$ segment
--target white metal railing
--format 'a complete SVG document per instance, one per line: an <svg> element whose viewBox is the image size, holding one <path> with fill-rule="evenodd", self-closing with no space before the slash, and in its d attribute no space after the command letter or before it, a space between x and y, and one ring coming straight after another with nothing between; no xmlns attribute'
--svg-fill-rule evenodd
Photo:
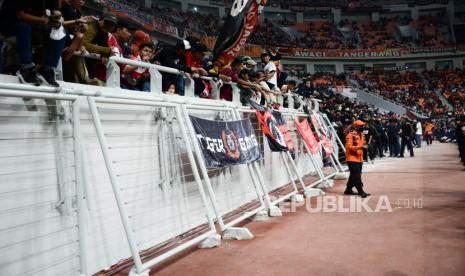
<svg viewBox="0 0 465 276"><path fill-rule="evenodd" d="M112 250L110 259L102 258L94 254L103 250L92 242L92 230L100 220L94 220L97 213L102 220L100 203L110 203L100 198L110 192L114 198L111 209L118 215L121 224L111 224L112 233L121 233L117 239L125 238L135 265L132 275L145 275L151 266L155 265L192 245L215 236L216 230L213 224L213 216L224 234L233 229L229 237L244 238L233 226L254 214L265 210L272 213L278 203L299 193L293 179L301 183L304 190L313 187L303 183L304 176L315 170L320 173L319 162L312 160L313 169L308 165L298 170L289 154L281 156L287 170L288 178L280 179L280 184L272 187L282 187L291 182L292 190L284 197L274 200L269 197L270 190L267 186L267 181L275 181L262 177L263 168L256 163L247 165L250 176L252 194L255 193L259 206L227 222L223 222L224 210L218 208L217 200L220 190L216 190L210 182L211 177L204 166L201 153L187 117L191 112L198 111L214 114L218 112L229 112L231 119L238 119L241 113L252 113L251 109L240 104L238 92L234 93L236 101L230 102L204 99L191 97L167 96L161 93L158 75L162 72L178 74L183 73L173 69L151 64L144 64L154 77L153 93L126 92L118 87L99 87L62 83L62 88L36 87L29 85L6 83L0 83L0 100L6 97L54 100L57 104L62 101L72 101L71 117L57 120L65 121L69 119L73 124L75 175L77 199L80 272L84 275L91 275L127 256L126 251ZM133 140L129 136L137 137L136 133L130 133L129 126L133 129L137 121L116 125L117 130L128 134L128 139L111 131L119 121L125 122L129 120L125 114L131 110L140 108L154 113L153 109L162 110L171 109L174 113L178 127L170 127L179 130L179 135L187 149L185 153L196 185L195 194L199 195L205 209L195 212L203 212L208 230L195 238L182 243L146 262L142 262L141 251L144 247L139 240L132 216L131 209L127 207L129 195L124 191L115 162L111 138L127 141ZM289 116L307 117L306 113L293 109L293 97L290 93L289 102L290 108L281 111ZM116 85L119 80L119 75L110 69L109 84ZM248 202L241 199L231 205L226 205L225 209L235 209ZM106 109L121 112L122 118L106 115ZM112 188L104 193L94 190L100 189L104 182ZM166 146L159 146L164 151L160 155L169 156L173 154ZM117 58L111 58L115 69L117 62L128 62ZM153 116L149 115L144 123L152 124ZM327 180L329 176L320 174L320 182ZM177 236L178 232L168 232L170 238ZM318 102L314 101L312 108L318 111ZM272 158L273 154L269 151L264 158ZM84 125L83 116L88 116L88 121ZM221 194L221 198L227 198L227 194ZM88 164L89 159L98 161ZM100 175L103 171L107 171L106 176ZM131 64L137 66L142 65L136 62ZM93 137L93 142L88 141L89 137ZM339 166L335 166L336 171L340 171ZM121 247L118 239L116 244ZM91 146L94 151L89 152ZM196 164L200 164L199 171ZM132 150L128 148L125 152Z"/></svg>

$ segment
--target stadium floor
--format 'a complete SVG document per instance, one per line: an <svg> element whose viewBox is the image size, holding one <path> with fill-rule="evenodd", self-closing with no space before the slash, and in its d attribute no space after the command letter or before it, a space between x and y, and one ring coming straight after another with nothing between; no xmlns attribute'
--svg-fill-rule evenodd
<svg viewBox="0 0 465 276"><path fill-rule="evenodd" d="M295 213L285 213L283 217L272 219L266 222L251 222L244 224L256 237L249 241L223 241L221 247L207 250L194 249L176 257L172 261L152 270L152 275L335 275L465 275L465 175L459 162L456 145L435 143L431 146L416 150L416 158L386 158L371 165L366 165L363 177L367 191L373 194L368 205L374 209L380 196L387 196L394 212L382 211L378 213L308 213L305 207L299 207ZM345 187L345 180L335 182L335 186L326 195L340 195ZM344 203L348 202L348 197L344 197ZM316 204L312 199L312 206Z"/></svg>

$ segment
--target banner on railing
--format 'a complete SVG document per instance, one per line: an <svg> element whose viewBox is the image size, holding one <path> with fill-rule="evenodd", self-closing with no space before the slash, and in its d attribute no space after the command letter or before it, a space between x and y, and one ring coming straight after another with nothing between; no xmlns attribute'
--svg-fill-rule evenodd
<svg viewBox="0 0 465 276"><path fill-rule="evenodd" d="M273 109L272 114L276 120L279 129L283 135L287 146L289 151L294 158L295 152L295 148L290 134L288 130L287 123L282 115L279 111L274 110Z"/></svg>
<svg viewBox="0 0 465 276"><path fill-rule="evenodd" d="M228 121L215 121L198 118L199 117L190 116L198 141L201 147L205 162L207 168L214 168L231 166L240 164L244 164L261 159L260 149L250 120Z"/></svg>
<svg viewBox="0 0 465 276"><path fill-rule="evenodd" d="M299 122L295 117L294 122L299 133L303 139L310 151L313 155L317 154L319 151L319 144L315 136L312 131L307 119L302 120L302 122Z"/></svg>
<svg viewBox="0 0 465 276"><path fill-rule="evenodd" d="M283 134L279 128L278 124L275 118L271 113L269 109L256 103L249 98L243 97L249 103L251 107L255 109L259 124L264 134L267 138L269 144L270 150L276 152L283 151L287 151L289 150L287 145Z"/></svg>

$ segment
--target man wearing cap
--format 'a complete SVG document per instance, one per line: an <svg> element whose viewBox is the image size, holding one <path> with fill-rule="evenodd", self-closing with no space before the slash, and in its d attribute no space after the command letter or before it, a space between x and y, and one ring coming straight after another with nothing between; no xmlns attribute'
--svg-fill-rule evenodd
<svg viewBox="0 0 465 276"><path fill-rule="evenodd" d="M243 58L244 64L249 71L251 72L255 72L256 70L256 68L257 62L252 59L252 58L248 56L244 56Z"/></svg>
<svg viewBox="0 0 465 276"><path fill-rule="evenodd" d="M116 29L118 22L116 15L109 13L105 13L103 17L98 21L93 24L90 24L85 34L83 39L85 48L91 53L101 54L102 60L97 61L90 59L86 59L87 68L89 69L89 74L91 78L97 78L102 81L106 81L106 67L104 64L108 61L108 57L112 54L112 49L109 45L109 33L113 32Z"/></svg>
<svg viewBox="0 0 465 276"><path fill-rule="evenodd" d="M129 44L129 42L132 36L131 31L130 31L132 27L131 27L130 23L124 20L119 20L118 24L114 33L110 35L109 41L109 45L111 48L113 44L115 49L116 48L119 53L119 56L121 56L125 58L130 58L132 53L131 52L131 47ZM115 50L112 51L115 52ZM113 40L114 37L114 42Z"/></svg>
<svg viewBox="0 0 465 276"><path fill-rule="evenodd" d="M456 131L456 137L459 149L460 156L461 160L461 161L465 166L465 115L461 115L459 119L459 123L457 124Z"/></svg>
<svg viewBox="0 0 465 276"><path fill-rule="evenodd" d="M346 160L349 168L350 174L344 194L347 195L358 195L364 198L371 195L363 191L363 184L361 176L362 172L363 162L363 149L367 149L363 133L366 125L363 121L358 120L353 123L351 127L351 131L346 135ZM356 193L352 190L354 186L358 193Z"/></svg>
<svg viewBox="0 0 465 276"><path fill-rule="evenodd" d="M92 53L95 53L107 56L111 56L111 49L108 45L108 34L112 32L116 29L118 22L116 15L109 13L105 13L103 17L98 21L94 24L90 25L84 36L84 44L87 50Z"/></svg>

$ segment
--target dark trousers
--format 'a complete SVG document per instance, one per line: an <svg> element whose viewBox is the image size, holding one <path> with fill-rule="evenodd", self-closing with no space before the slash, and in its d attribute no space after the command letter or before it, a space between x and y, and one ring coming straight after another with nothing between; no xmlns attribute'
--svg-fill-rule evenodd
<svg viewBox="0 0 465 276"><path fill-rule="evenodd" d="M457 138L457 143L459 148L459 152L461 160L461 161L465 166L465 140L459 138L458 140Z"/></svg>
<svg viewBox="0 0 465 276"><path fill-rule="evenodd" d="M390 137L389 140L389 148L390 156L395 156L399 155L400 150L399 139L398 137Z"/></svg>
<svg viewBox="0 0 465 276"><path fill-rule="evenodd" d="M410 156L414 156L413 148L411 139L408 137L402 137L401 142L401 147L400 156L404 157L405 146L410 152Z"/></svg>
<svg viewBox="0 0 465 276"><path fill-rule="evenodd" d="M375 139L375 154L377 154L380 158L383 157L384 157L384 148L383 141L381 139L377 139L376 141Z"/></svg>
<svg viewBox="0 0 465 276"><path fill-rule="evenodd" d="M376 156L375 151L375 145L376 144L373 143L369 144L368 151L368 155L371 161L375 159Z"/></svg>
<svg viewBox="0 0 465 276"><path fill-rule="evenodd" d="M430 134L425 134L425 139L427 143L427 145L431 145L433 140L433 136Z"/></svg>
<svg viewBox="0 0 465 276"><path fill-rule="evenodd" d="M362 172L363 162L353 162L349 161L347 163L350 173L350 175L347 184L347 190L351 190L354 186L360 194L363 190L363 184L361 176Z"/></svg>
<svg viewBox="0 0 465 276"><path fill-rule="evenodd" d="M57 66L63 50L65 46L66 37L62 39L57 41L53 40L48 37L49 32L46 30L37 30L33 26L33 24L21 21L16 21L16 27L17 47L20 61L23 66L29 65L30 67L33 63L32 49L33 47L33 31L37 37L38 36L44 35L44 42L46 49L47 53L44 65L54 68Z"/></svg>

